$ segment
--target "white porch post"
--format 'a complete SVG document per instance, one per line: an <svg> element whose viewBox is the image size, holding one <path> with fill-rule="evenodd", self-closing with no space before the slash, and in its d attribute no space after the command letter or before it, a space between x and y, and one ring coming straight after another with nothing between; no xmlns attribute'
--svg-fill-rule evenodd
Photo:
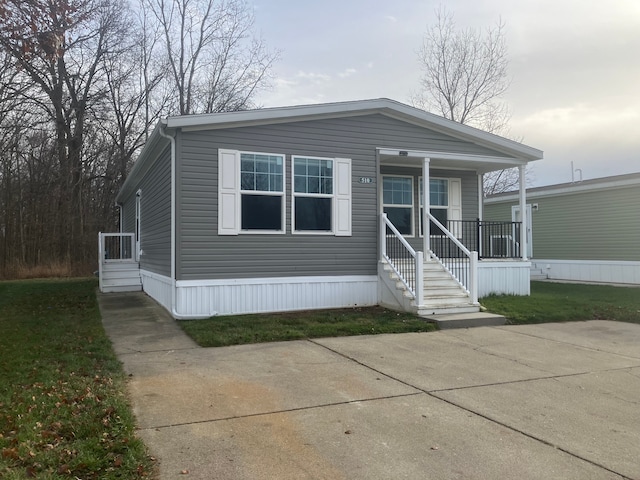
<svg viewBox="0 0 640 480"><path fill-rule="evenodd" d="M423 158L423 196L422 200L423 208L422 222L423 228L423 250L426 258L430 258L429 254L430 248L430 223L429 219L430 205L430 194L429 190L430 182L429 172L430 158Z"/></svg>
<svg viewBox="0 0 640 480"><path fill-rule="evenodd" d="M528 249L527 240L527 223L526 196L526 184L525 173L526 165L520 165L519 167L520 210L521 228L520 234L521 257L523 261L527 261L527 253Z"/></svg>

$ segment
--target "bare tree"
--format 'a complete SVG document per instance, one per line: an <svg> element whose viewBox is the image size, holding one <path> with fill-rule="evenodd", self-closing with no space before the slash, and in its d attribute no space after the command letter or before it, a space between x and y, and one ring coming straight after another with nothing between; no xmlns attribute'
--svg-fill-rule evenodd
<svg viewBox="0 0 640 480"><path fill-rule="evenodd" d="M254 22L253 13L244 0L143 0L154 15L162 32L167 65L170 72L170 83L177 96L173 110L180 114L221 112L250 108L256 92L268 85L268 74L279 53L269 51L262 40L251 35Z"/></svg>
<svg viewBox="0 0 640 480"><path fill-rule="evenodd" d="M500 99L509 87L508 69L508 52L506 42L505 24L500 20L495 26L484 29L461 29L457 27L452 13L441 7L436 12L436 23L427 30L418 55L423 72L421 80L421 89L412 96L411 101L416 107L439 114L448 119L498 134L507 134L510 116L508 105ZM518 187L519 177L517 169L509 169L484 175L484 195L511 190Z"/></svg>
<svg viewBox="0 0 640 480"><path fill-rule="evenodd" d="M35 139L35 132L42 132L41 141L27 142L21 141L16 158L29 167L32 174L45 172L45 177L57 183L40 189L48 194L48 200L38 199L43 205L55 205L49 232L35 232L58 243L47 250L49 256L66 262L85 261L90 257L95 243L93 228L95 222L89 209L87 188L90 181L91 162L96 158L87 156L86 135L100 105L106 101L108 89L104 69L108 64L104 59L122 54L127 36L126 7L120 0L3 0L0 12L0 49L7 55L11 65L23 76L28 78L32 88L19 93L35 114L29 117L34 124L28 137ZM43 164L48 159L56 159L56 166ZM26 176L31 179L29 185L39 185L34 176ZM43 118L47 123L37 127ZM31 261L39 260L31 256Z"/></svg>

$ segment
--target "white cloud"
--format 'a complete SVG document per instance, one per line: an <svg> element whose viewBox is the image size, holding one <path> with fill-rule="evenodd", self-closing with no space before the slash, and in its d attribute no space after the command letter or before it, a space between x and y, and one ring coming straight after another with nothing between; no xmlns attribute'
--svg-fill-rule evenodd
<svg viewBox="0 0 640 480"><path fill-rule="evenodd" d="M357 70L353 68L349 68L345 70L337 74L341 78L346 78L351 76L358 72L357 71Z"/></svg>
<svg viewBox="0 0 640 480"><path fill-rule="evenodd" d="M296 79L297 78L309 81L313 83L323 83L328 82L332 79L330 75L320 73L310 72L299 71L296 75Z"/></svg>

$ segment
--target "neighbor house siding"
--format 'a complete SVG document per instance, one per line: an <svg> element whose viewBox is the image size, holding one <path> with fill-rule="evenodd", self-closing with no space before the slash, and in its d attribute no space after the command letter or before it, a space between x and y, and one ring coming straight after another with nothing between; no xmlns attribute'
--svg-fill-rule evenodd
<svg viewBox="0 0 640 480"><path fill-rule="evenodd" d="M498 156L497 152L382 115L377 114L364 116L203 131L182 132L178 138L178 226L177 276L179 280L296 276L377 275L377 183L358 183L358 177L377 178L376 147L396 147ZM217 183L219 148L282 154L286 155L286 233L271 235L242 234L235 236L218 236ZM291 159L292 155L351 158L352 162L352 237L339 237L328 235L291 235ZM477 183L465 181L463 202L474 203L477 215ZM453 176L462 177L468 175L455 172Z"/></svg>
<svg viewBox="0 0 640 480"><path fill-rule="evenodd" d="M640 219L638 215L638 207L640 203L640 188L636 185L617 189L604 189L557 195L550 193L544 196L537 195L529 197L526 203L539 205L532 213L532 230L533 258L544 259L634 261L640 260ZM510 202L490 203L485 206L485 218L496 220L511 220L511 206L518 202Z"/></svg>
<svg viewBox="0 0 640 480"><path fill-rule="evenodd" d="M141 192L141 248L140 265L141 269L163 275L170 276L171 206L171 174L170 149L166 148L155 163L153 168L149 170L138 184L138 188ZM135 203L136 193L135 191L125 200L123 209L124 232L135 232Z"/></svg>

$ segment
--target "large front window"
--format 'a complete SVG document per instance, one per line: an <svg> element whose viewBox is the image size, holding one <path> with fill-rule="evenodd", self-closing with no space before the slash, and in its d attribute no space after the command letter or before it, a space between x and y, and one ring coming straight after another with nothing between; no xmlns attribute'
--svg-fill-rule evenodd
<svg viewBox="0 0 640 480"><path fill-rule="evenodd" d="M258 230L263 231L283 231L284 227L284 156L280 155L241 152L240 157L240 171L241 217L241 230L246 231Z"/></svg>
<svg viewBox="0 0 640 480"><path fill-rule="evenodd" d="M389 176L383 176L383 210L391 222L398 230L402 235L413 235L413 177Z"/></svg>
<svg viewBox="0 0 640 480"><path fill-rule="evenodd" d="M334 175L334 163L333 159L293 156L293 199L294 219L293 230L297 232L331 232L333 228Z"/></svg>

